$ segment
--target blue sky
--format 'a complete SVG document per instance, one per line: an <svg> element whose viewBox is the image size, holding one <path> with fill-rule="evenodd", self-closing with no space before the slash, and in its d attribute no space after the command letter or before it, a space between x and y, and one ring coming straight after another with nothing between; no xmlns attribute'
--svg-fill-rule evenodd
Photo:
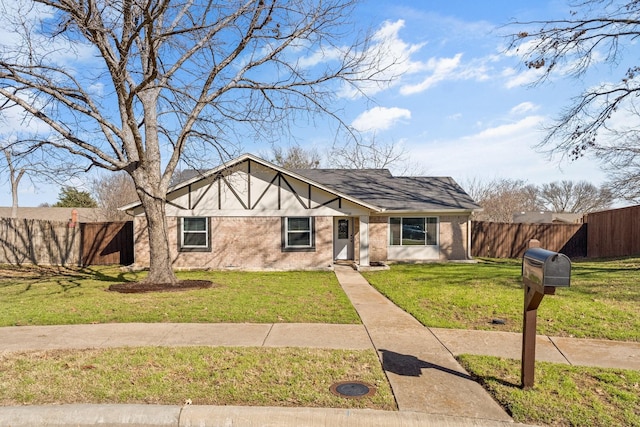
<svg viewBox="0 0 640 427"><path fill-rule="evenodd" d="M451 176L463 185L473 179L488 181L500 178L521 179L535 185L560 180L586 180L599 186L606 178L594 159L584 158L573 163L557 157L552 159L533 148L544 137L544 127L566 107L583 85L607 79L606 73L588 75L585 81L559 78L538 86L529 85L536 76L522 66L518 58L505 52L506 39L502 36L515 29L503 27L512 20L553 19L567 16L567 6L563 0L538 1L506 0L477 1L365 0L358 7L352 21L385 35L395 52L403 55L402 76L387 88L371 94L371 100L343 97L343 119L381 142L393 142L404 148L424 175ZM26 179L21 185L19 199L21 206L36 206L42 202L55 203L59 188L40 185L35 189ZM333 141L333 135L308 127L304 123L294 130L301 146L327 152ZM0 205L9 207L11 200L8 183L2 182ZM255 143L246 143L243 151L263 154L267 148Z"/></svg>

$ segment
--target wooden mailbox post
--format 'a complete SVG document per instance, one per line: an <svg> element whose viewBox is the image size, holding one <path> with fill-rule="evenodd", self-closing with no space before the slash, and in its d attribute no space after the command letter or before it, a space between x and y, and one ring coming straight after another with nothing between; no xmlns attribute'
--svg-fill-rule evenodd
<svg viewBox="0 0 640 427"><path fill-rule="evenodd" d="M532 240L523 256L522 267L522 277L524 288L524 305L521 374L522 387L526 389L533 387L534 382L537 315L537 309L544 296L555 294L556 287L566 287L570 286L571 263L568 257L562 254L540 248L537 240Z"/></svg>

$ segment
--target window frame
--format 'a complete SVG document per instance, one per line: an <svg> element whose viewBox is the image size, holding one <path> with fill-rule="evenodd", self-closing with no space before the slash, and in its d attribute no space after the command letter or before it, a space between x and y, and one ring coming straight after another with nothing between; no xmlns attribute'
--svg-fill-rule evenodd
<svg viewBox="0 0 640 427"><path fill-rule="evenodd" d="M388 219L388 236L387 243L389 247L406 247L408 248L413 247L417 248L426 247L439 247L439 217L435 216L410 216L390 216ZM404 230L405 226L404 221L406 219L420 219L424 220L424 225L426 236L423 244L403 244L404 236ZM429 224L435 224L435 243L429 244L429 232L428 228ZM399 244L393 244L392 228L394 225L399 226L400 235L398 238ZM399 224L397 224L397 220L399 220ZM396 224L392 223L396 222Z"/></svg>
<svg viewBox="0 0 640 427"><path fill-rule="evenodd" d="M178 248L179 252L211 252L211 222L210 217L205 217L195 216L193 217L179 217L178 224ZM205 245L185 245L184 240L185 234L190 234L205 234ZM185 219L189 220L192 219L205 219L205 230L189 230L185 231L184 224L185 226Z"/></svg>
<svg viewBox="0 0 640 427"><path fill-rule="evenodd" d="M281 222L281 242L282 252L315 252L316 248L315 243L315 217L311 216L293 216L289 217L282 217ZM309 245L289 245L289 233L310 233L310 241ZM300 219L302 218L308 219L310 231L289 230L289 219Z"/></svg>

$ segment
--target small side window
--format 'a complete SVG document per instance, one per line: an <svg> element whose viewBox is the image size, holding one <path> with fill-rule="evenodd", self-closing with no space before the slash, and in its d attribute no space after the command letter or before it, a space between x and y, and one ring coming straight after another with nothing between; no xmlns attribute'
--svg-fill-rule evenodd
<svg viewBox="0 0 640 427"><path fill-rule="evenodd" d="M283 251L315 251L315 242L314 217L285 217L282 221L282 247Z"/></svg>
<svg viewBox="0 0 640 427"><path fill-rule="evenodd" d="M209 219L205 217L184 217L180 218L179 233L179 250L184 252L195 251L211 251L209 227Z"/></svg>

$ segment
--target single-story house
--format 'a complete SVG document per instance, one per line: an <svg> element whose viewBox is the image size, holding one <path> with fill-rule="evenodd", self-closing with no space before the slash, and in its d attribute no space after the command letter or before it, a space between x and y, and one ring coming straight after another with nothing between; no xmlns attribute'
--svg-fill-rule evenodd
<svg viewBox="0 0 640 427"><path fill-rule="evenodd" d="M256 270L321 269L330 268L336 262L353 262L357 267L396 261L470 260L470 214L479 207L453 179L440 177L395 177L386 169L349 170L331 169L288 170L252 155L245 154L214 169L204 172L169 189L166 210L174 268L196 268ZM136 266L144 267L150 262L144 213L139 202L121 208L134 216Z"/></svg>

